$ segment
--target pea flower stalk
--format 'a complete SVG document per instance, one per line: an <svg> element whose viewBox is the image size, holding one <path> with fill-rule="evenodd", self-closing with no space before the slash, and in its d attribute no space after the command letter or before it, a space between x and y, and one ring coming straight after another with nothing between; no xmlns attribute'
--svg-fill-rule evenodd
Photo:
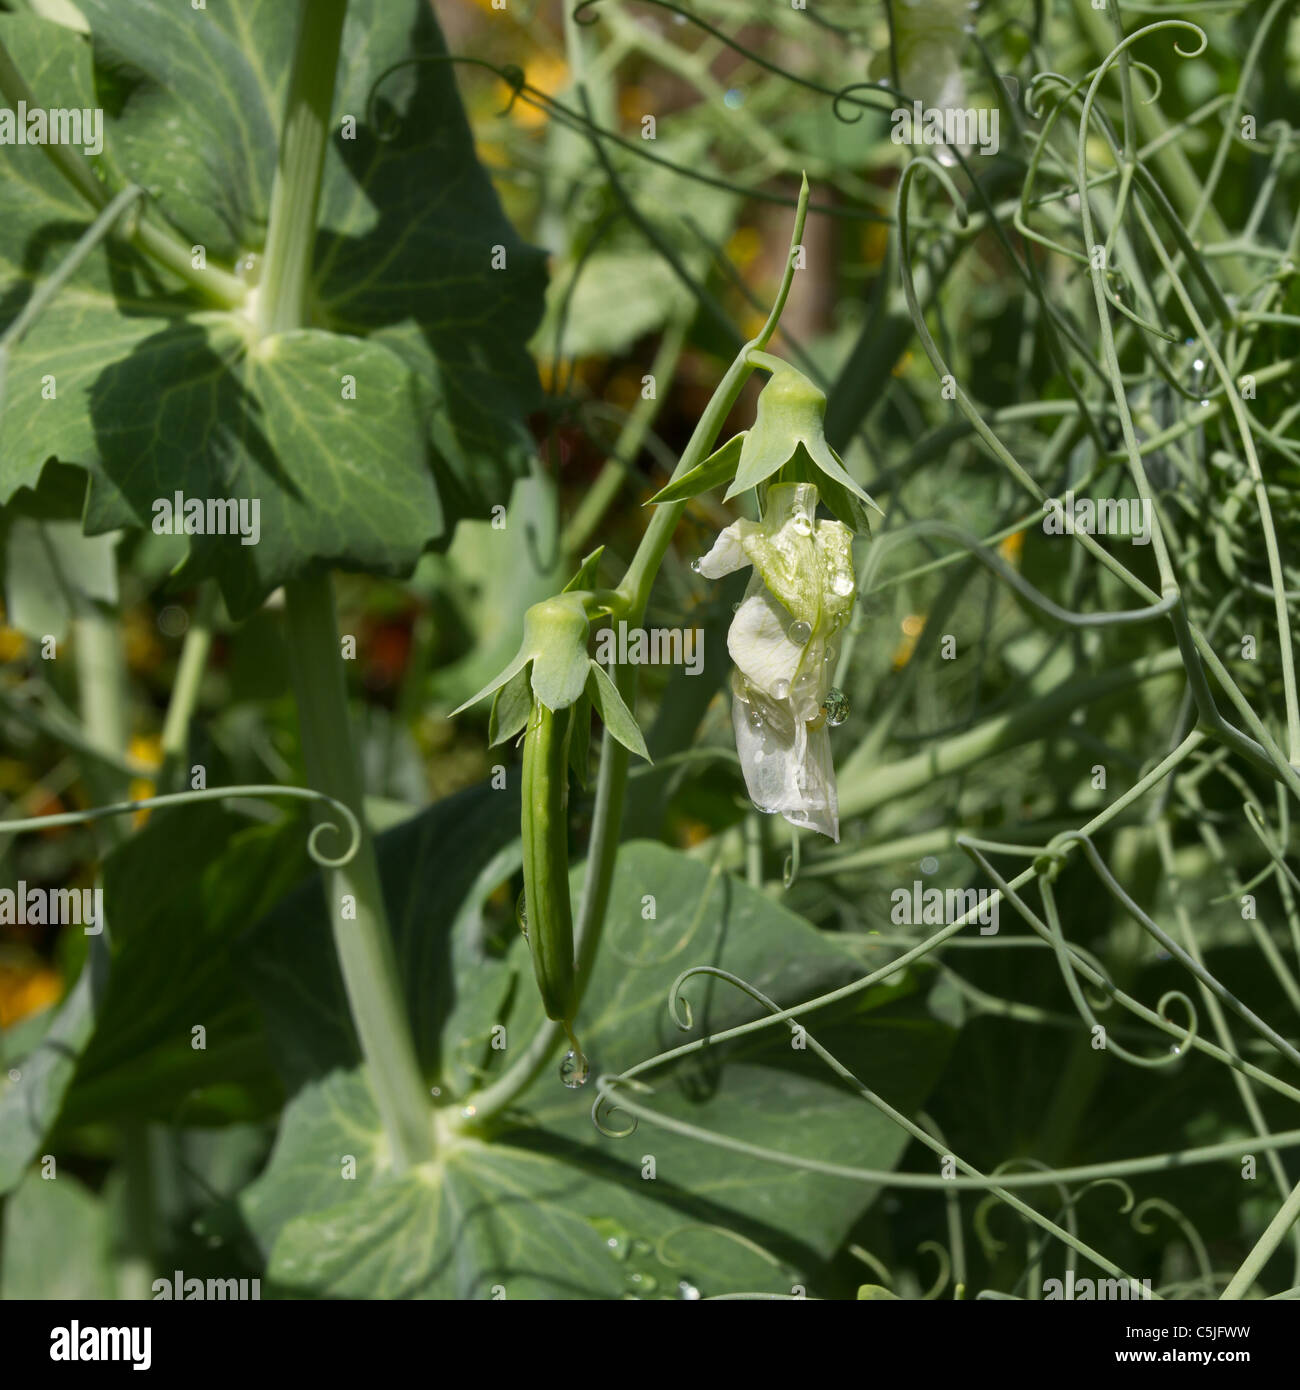
<svg viewBox="0 0 1300 1390"><path fill-rule="evenodd" d="M818 489L812 482L780 483L769 486L761 521L739 520L723 530L709 552L694 567L704 578L717 579L749 565L754 570L728 633L728 649L734 665L731 681L733 722L739 756L749 796L761 811L780 814L794 826L812 828L838 842L838 807L828 728L844 721L848 701L830 684L837 650L834 638L851 612L855 589L850 528L838 521L817 519Z"/></svg>

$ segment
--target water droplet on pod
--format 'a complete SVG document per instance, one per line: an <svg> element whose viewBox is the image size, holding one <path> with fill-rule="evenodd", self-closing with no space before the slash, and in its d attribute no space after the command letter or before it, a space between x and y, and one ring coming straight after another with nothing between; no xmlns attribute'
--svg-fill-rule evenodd
<svg viewBox="0 0 1300 1390"><path fill-rule="evenodd" d="M807 644L812 635L812 626L804 621L795 621L787 630L787 635L790 641L796 645L802 646Z"/></svg>
<svg viewBox="0 0 1300 1390"><path fill-rule="evenodd" d="M844 692L835 687L830 687L820 707L826 716L826 723L832 727L836 727L844 723L849 714L849 702Z"/></svg>
<svg viewBox="0 0 1300 1390"><path fill-rule="evenodd" d="M701 1290L688 1280L684 1278L678 1284L678 1298L682 1300L695 1301L701 1298Z"/></svg>
<svg viewBox="0 0 1300 1390"><path fill-rule="evenodd" d="M560 1079L567 1088L576 1089L585 1084L590 1074L589 1062L585 1055L570 1048L563 1058L559 1068Z"/></svg>
<svg viewBox="0 0 1300 1390"><path fill-rule="evenodd" d="M527 941L528 937L528 927L525 891L521 889L517 899L516 908L516 916L518 925L522 934Z"/></svg>

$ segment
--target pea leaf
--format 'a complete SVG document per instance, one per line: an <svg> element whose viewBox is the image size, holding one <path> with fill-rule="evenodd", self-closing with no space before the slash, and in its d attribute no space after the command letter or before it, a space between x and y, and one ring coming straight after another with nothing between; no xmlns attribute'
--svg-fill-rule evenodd
<svg viewBox="0 0 1300 1390"><path fill-rule="evenodd" d="M179 491L192 498L259 500L263 527L255 546L228 535L192 535L186 580L215 574L235 615L249 612L272 588L318 561L387 573L408 573L424 547L445 542L457 520L504 500L532 450L523 417L539 403L535 370L523 347L542 311L542 255L516 238L476 157L437 25L427 4L355 0L345 28L309 294L312 322L302 333L258 343L250 315L203 307L177 280L116 242L94 251L12 351L0 416L0 503L23 487L35 490L50 458L89 469L88 532L152 524L154 503ZM105 147L91 160L111 187L135 180L151 190L155 209L208 264L243 262L261 251L295 23L292 7L237 0L196 10L140 0L85 0L94 45L72 31L28 15L0 17L0 36L43 104L105 111ZM37 146L0 146L0 327L11 319L91 216Z"/></svg>
<svg viewBox="0 0 1300 1390"><path fill-rule="evenodd" d="M828 1259L875 1194L870 1186L751 1160L645 1125L631 1142L605 1138L590 1124L591 1095L566 1090L548 1067L510 1113L480 1133L438 1124L443 1144L433 1164L402 1177L387 1168L387 1146L331 974L325 918L311 889L255 933L255 954L265 971L268 950L296 961L297 989L264 993L281 1029L318 1044L293 1070L304 1081L289 1106L271 1163L243 1199L243 1214L268 1256L268 1283L281 1294L356 1297L593 1298L790 1290L828 1278ZM736 972L785 1004L854 978L862 967L847 951L762 895L658 844L637 843L622 848L612 889L607 937L576 1027L597 1071L616 1071L681 1039L664 1006L670 982L690 963L708 962ZM526 944L519 938L504 961L470 953L468 941L429 942L449 919L466 922L449 904L471 882L479 893L504 867L481 832L494 792L465 793L379 841L380 866L407 990L423 1007L413 1013L420 1053L439 1085L442 1113L454 1116L473 1096L448 1093L446 1059L459 1049L447 997L490 975L527 982ZM907 1137L791 1046L789 1029L773 1029L656 1075L653 1106L701 1126L821 1159L889 1169L902 1153ZM938 1073L951 1033L928 1012L913 976L817 1022L815 1032L899 1107L915 1109ZM489 1056L507 1066L541 1019L534 990L503 990L494 1003L509 1046ZM695 1000L698 1025L714 1028L755 1015L751 1002L715 981L701 981ZM452 958L453 984L412 958L413 937L425 943L425 965ZM436 858L424 848L433 834L444 849ZM644 1177L647 1154L655 1159L653 1181Z"/></svg>

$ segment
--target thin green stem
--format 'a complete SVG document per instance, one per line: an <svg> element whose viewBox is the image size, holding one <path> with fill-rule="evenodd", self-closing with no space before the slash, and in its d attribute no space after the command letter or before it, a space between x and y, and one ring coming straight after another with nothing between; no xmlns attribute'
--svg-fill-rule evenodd
<svg viewBox="0 0 1300 1390"><path fill-rule="evenodd" d="M350 863L323 871L325 902L347 996L380 1114L391 1143L394 1166L400 1170L432 1157L434 1135L431 1106L415 1053L384 904L373 843L364 827L362 778L350 728L332 587L327 576L301 578L286 586L288 647L299 714L301 744L311 787L348 807L363 827L360 844Z"/></svg>

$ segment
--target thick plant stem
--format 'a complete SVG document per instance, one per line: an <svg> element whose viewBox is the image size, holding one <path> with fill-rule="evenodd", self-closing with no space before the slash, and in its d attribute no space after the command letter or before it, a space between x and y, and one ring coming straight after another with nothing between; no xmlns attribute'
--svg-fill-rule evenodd
<svg viewBox="0 0 1300 1390"><path fill-rule="evenodd" d="M399 1171L429 1159L435 1150L432 1111L420 1072L403 999L372 839L365 827L360 763L351 735L332 586L328 575L308 575L286 585L288 636L303 753L311 786L347 805L363 828L355 856L342 867L323 869L325 894L341 973L372 1088L390 1144L393 1167ZM306 0L299 6L299 26L272 198L258 320L266 335L303 326L321 179L347 0Z"/></svg>
<svg viewBox="0 0 1300 1390"><path fill-rule="evenodd" d="M415 1054L401 991L372 840L365 829L353 860L339 868L323 868L325 896L342 976L372 1086L392 1149L394 1166L400 1170L430 1158L433 1152L432 1113ZM328 576L302 578L286 586L289 648L300 721L300 735L310 786L348 805L364 826L361 772L350 732L332 587ZM329 821L328 808L317 814Z"/></svg>
<svg viewBox="0 0 1300 1390"><path fill-rule="evenodd" d="M266 335L304 327L307 289L314 246L319 192L347 0L312 0L301 5L298 37L272 195L258 313L259 328Z"/></svg>

